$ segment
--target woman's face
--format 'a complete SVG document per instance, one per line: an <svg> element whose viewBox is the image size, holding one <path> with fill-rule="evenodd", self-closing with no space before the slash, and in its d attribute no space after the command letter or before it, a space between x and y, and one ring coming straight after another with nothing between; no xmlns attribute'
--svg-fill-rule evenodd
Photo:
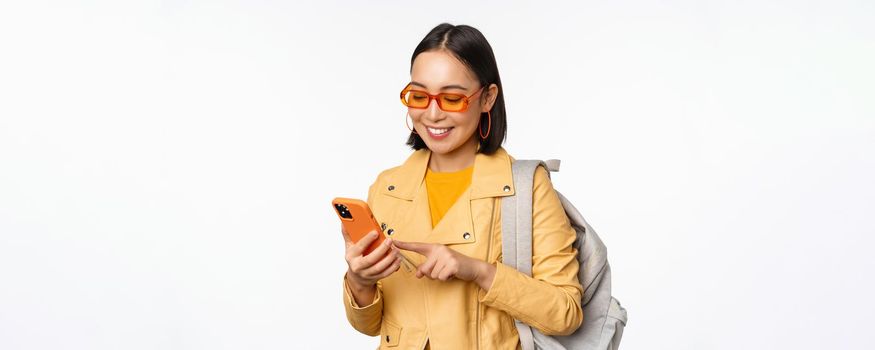
<svg viewBox="0 0 875 350"><path fill-rule="evenodd" d="M467 110L462 112L448 112L440 109L436 100L432 100L426 109L409 108L409 114L413 122L415 130L433 153L444 155L449 154L468 144L475 153L479 138L478 126L481 113L489 110L484 102L487 94L493 91L485 90L471 97ZM462 94L469 97L481 88L479 81L465 65L445 50L421 52L413 62L411 74L411 88L425 91L433 95L444 92Z"/></svg>

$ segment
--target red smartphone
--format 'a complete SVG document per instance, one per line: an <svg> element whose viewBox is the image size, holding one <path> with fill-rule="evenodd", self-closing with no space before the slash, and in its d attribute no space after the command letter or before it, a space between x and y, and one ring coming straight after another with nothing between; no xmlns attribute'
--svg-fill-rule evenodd
<svg viewBox="0 0 875 350"><path fill-rule="evenodd" d="M381 244L386 239L382 232L381 228L374 217L366 202L356 199L338 197L332 200L332 204L344 228L354 243L359 241L371 231L376 231L378 234L378 238L366 248L363 255L368 255Z"/></svg>

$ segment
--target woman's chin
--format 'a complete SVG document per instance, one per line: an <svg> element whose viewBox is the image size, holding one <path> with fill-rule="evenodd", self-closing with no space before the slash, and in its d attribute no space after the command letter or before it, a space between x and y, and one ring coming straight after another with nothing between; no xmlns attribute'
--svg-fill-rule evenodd
<svg viewBox="0 0 875 350"><path fill-rule="evenodd" d="M433 140L429 140L423 139L426 145L432 154L445 155L452 153L460 148L465 147L467 143L463 142L459 142L454 139L446 139L438 141ZM471 142L476 144L476 140Z"/></svg>
<svg viewBox="0 0 875 350"><path fill-rule="evenodd" d="M435 144L430 144L426 143L430 151L434 154L444 155L450 152L451 151L450 147L446 144L441 143Z"/></svg>

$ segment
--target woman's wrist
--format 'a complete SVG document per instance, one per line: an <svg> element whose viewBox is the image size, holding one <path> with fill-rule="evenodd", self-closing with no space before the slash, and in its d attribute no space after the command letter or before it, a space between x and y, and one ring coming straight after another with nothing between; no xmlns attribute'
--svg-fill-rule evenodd
<svg viewBox="0 0 875 350"><path fill-rule="evenodd" d="M369 289L375 286L375 284L369 284L356 278L354 274L353 274L348 271L346 274L346 278L351 289L353 289L356 291Z"/></svg>
<svg viewBox="0 0 875 350"><path fill-rule="evenodd" d="M376 284L368 284L357 280L351 273L347 272L346 276L346 280L353 298L354 298L357 305L367 305L375 298L376 292Z"/></svg>
<svg viewBox="0 0 875 350"><path fill-rule="evenodd" d="M475 281L481 289L488 292L494 280L496 272L496 266L484 261L480 261L476 280Z"/></svg>

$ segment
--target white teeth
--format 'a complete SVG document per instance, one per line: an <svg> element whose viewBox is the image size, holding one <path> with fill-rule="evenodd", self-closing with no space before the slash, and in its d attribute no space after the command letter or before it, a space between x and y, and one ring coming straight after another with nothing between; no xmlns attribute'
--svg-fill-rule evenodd
<svg viewBox="0 0 875 350"><path fill-rule="evenodd" d="M449 131L449 128L438 129L432 128L431 129L430 127L426 129L430 130L428 131L435 135L440 135L445 133Z"/></svg>

